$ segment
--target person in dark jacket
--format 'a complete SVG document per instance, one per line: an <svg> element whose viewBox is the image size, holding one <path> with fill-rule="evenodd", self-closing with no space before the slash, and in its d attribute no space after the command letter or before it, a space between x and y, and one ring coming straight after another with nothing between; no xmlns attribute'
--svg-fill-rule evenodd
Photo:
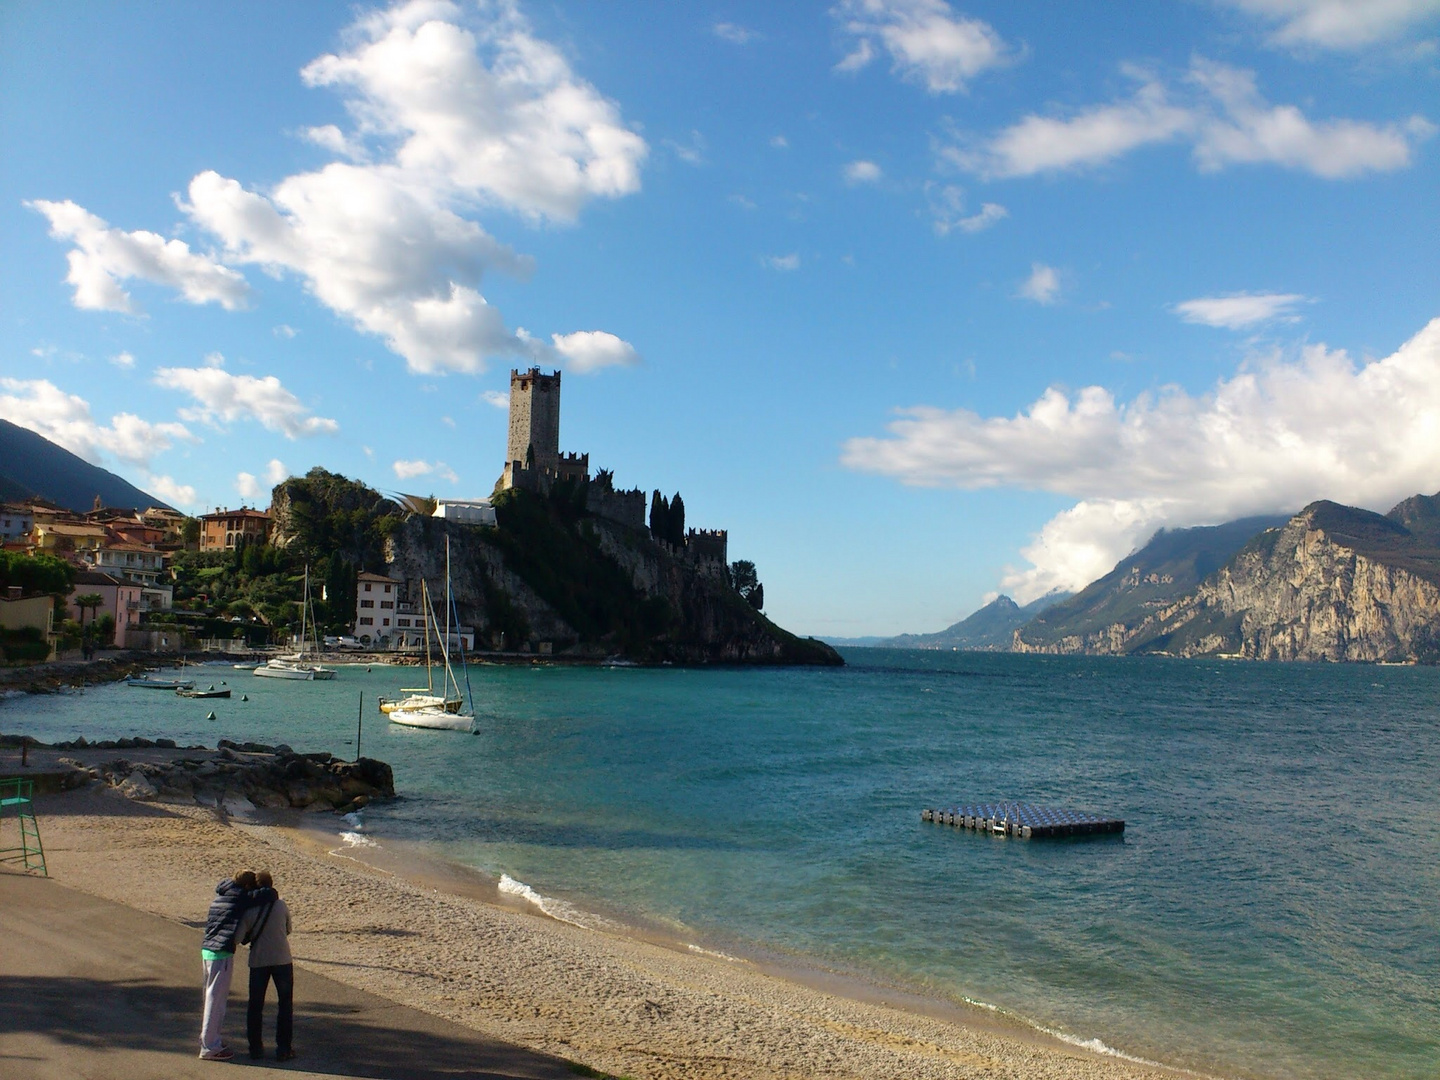
<svg viewBox="0 0 1440 1080"><path fill-rule="evenodd" d="M216 895L209 908L202 948L202 960L204 972L204 999L200 1059L225 1061L233 1058L233 1051L223 1043L222 1033L233 969L233 961L240 919L248 908L255 904L272 901L278 897L273 889L259 889L256 875L248 869L216 885Z"/></svg>
<svg viewBox="0 0 1440 1080"><path fill-rule="evenodd" d="M284 899L277 899L272 902L261 902L247 910L240 922L240 942L249 944L249 998L247 1012L247 1031L250 1058L260 1060L264 1052L262 1030L264 1004L269 982L274 979L278 1001L276 1035L277 1061L288 1061L295 1057L292 1042L294 968L288 938L291 931L291 915ZM256 875L261 889L273 889L273 879L269 871L262 870Z"/></svg>

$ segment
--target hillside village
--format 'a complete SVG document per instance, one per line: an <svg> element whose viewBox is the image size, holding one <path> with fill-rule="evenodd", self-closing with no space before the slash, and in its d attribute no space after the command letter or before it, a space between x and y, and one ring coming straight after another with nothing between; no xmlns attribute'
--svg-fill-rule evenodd
<svg viewBox="0 0 1440 1080"><path fill-rule="evenodd" d="M39 495L0 504L4 597L0 599L0 646L12 661L92 654L96 649L246 651L287 643L300 624L302 583L308 573L316 618L330 645L405 652L422 651L428 630L419 576L407 576L387 559L382 534L392 535L405 520L424 516L452 526L497 531L505 503L526 497L569 507L645 540L673 563L735 594L754 612L763 607L763 591L751 563L729 564L727 531L686 528L683 499L615 488L611 472L590 473L588 453L561 453L559 440L561 372L511 372L506 455L490 495L464 499L400 496L392 498L319 469L276 486L268 509L243 506L190 517L163 505L123 508L104 506L99 496L83 512ZM451 624L452 644L481 649L551 652L554 642L519 624L500 617ZM363 518L364 540L341 536ZM326 543L309 533L335 531Z"/></svg>

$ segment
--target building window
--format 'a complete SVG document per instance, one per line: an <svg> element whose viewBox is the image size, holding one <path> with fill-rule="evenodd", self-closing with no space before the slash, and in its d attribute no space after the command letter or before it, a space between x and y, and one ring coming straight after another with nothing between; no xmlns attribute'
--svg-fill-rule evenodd
<svg viewBox="0 0 1440 1080"><path fill-rule="evenodd" d="M362 599L360 602L360 606L363 608L374 608L374 600L366 600Z"/></svg>
<svg viewBox="0 0 1440 1080"><path fill-rule="evenodd" d="M382 620L382 626L390 626L390 619L386 618Z"/></svg>
<svg viewBox="0 0 1440 1080"><path fill-rule="evenodd" d="M370 583L366 582L364 586L364 591L370 592L372 587Z"/></svg>
<svg viewBox="0 0 1440 1080"><path fill-rule="evenodd" d="M380 603L380 607L383 609L393 609L394 605L393 601L388 601L382 600Z"/></svg>
<svg viewBox="0 0 1440 1080"><path fill-rule="evenodd" d="M384 592L388 594L391 592L391 585L388 584L384 586Z"/></svg>
<svg viewBox="0 0 1440 1080"><path fill-rule="evenodd" d="M363 617L359 619L359 624L363 626L369 626L373 625L373 618L367 617Z"/></svg>
<svg viewBox="0 0 1440 1080"><path fill-rule="evenodd" d="M404 628L408 628L412 625L410 619L406 618L397 618L396 623L397 627Z"/></svg>

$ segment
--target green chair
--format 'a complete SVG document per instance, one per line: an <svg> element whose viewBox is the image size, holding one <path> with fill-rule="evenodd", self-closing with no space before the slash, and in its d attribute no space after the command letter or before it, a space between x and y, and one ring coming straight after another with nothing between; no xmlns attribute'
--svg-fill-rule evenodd
<svg viewBox="0 0 1440 1080"><path fill-rule="evenodd" d="M20 843L18 847L0 847L0 862L22 862L26 872L37 870L48 877L37 821L34 814L32 801L33 781L20 778L0 779L0 842L7 838L5 821L13 815L17 819Z"/></svg>

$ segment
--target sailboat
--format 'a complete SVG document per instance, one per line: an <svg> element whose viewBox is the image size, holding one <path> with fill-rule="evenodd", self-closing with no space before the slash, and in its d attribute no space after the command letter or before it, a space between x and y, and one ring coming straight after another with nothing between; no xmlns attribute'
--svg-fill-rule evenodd
<svg viewBox="0 0 1440 1080"><path fill-rule="evenodd" d="M319 648L318 633L315 623L308 581L308 564L306 565L304 583L304 598L302 604L302 624L299 639L299 651L295 654L273 658L254 669L254 676L309 681L335 679L335 671L309 659L306 652L311 640L307 636L307 624L314 639L315 652L318 661Z"/></svg>
<svg viewBox="0 0 1440 1080"><path fill-rule="evenodd" d="M427 687L401 688L401 693L408 695L400 699L379 698L378 707L381 714L389 714L398 708L413 709L432 706L445 708L447 712L458 713L463 703L458 695L448 698L443 694L436 694L433 682L434 667L431 649L430 627L439 625L428 589L428 584L422 579L422 596L421 613L425 620L426 631L425 636Z"/></svg>
<svg viewBox="0 0 1440 1080"><path fill-rule="evenodd" d="M406 726L444 730L473 731L474 724L473 703L467 712L463 707L465 703L449 655L451 615L455 608L451 587L449 536L446 540L446 612L444 637L440 639L444 670L442 694L434 694L433 677L425 693L413 692L411 696L393 704L388 711L390 721ZM439 631L427 587L422 583L422 593L428 613L426 632L427 671L434 671L429 665L429 635L432 627ZM459 648L461 665L469 687L468 670L465 666L463 644Z"/></svg>

